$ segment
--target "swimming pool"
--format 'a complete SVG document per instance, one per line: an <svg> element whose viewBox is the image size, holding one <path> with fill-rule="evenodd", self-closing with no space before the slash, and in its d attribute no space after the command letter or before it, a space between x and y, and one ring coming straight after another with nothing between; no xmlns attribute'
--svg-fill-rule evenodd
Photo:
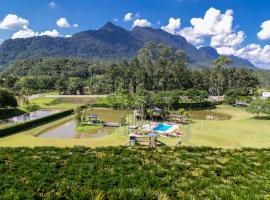
<svg viewBox="0 0 270 200"><path fill-rule="evenodd" d="M160 124L153 129L155 131L160 131L164 132L173 127L172 125L164 124Z"/></svg>

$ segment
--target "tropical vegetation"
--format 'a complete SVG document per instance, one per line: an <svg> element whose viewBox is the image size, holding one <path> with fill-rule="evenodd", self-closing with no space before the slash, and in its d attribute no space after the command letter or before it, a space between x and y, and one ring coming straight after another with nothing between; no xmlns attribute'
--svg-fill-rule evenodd
<svg viewBox="0 0 270 200"><path fill-rule="evenodd" d="M126 147L88 148L82 147L66 148L41 147L37 148L0 148L0 199L98 199L102 200L109 199L215 199L268 199L270 190L268 165L270 158L270 149L265 149L222 150L205 147L183 147L179 149L174 149L166 147L153 150L142 148L130 149Z"/></svg>
<svg viewBox="0 0 270 200"><path fill-rule="evenodd" d="M191 69L187 67L187 58L184 52L179 50L175 50L163 44L147 43L143 48L139 50L137 56L131 60L123 60L116 62L110 62L90 61L72 58L42 58L19 61L10 66L2 75L0 83L1 87L13 88L20 92L24 97L32 93L37 93L57 90L61 94L110 94L120 90L124 90L130 93L136 93L142 90L153 91L160 91L183 90L192 89L203 90L212 95L223 95L226 90L234 88L243 88L253 93L258 85L259 87L259 82L257 77L252 70L241 68L232 68L227 66L233 61L229 58L221 55L213 64L211 68L197 69Z"/></svg>

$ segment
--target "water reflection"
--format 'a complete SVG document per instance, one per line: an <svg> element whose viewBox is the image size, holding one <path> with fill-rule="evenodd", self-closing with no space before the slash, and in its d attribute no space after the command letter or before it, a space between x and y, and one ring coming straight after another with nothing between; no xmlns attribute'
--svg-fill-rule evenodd
<svg viewBox="0 0 270 200"><path fill-rule="evenodd" d="M61 126L54 128L38 136L38 137L43 138L93 138L102 137L107 135L111 133L114 129L114 128L103 127L103 128L97 130L93 130L89 131L86 133L76 131L76 122L73 120L61 125Z"/></svg>
<svg viewBox="0 0 270 200"><path fill-rule="evenodd" d="M116 128L104 127L97 130L91 130L86 133L76 131L76 124L74 120L68 122L57 127L51 129L39 135L38 137L43 138L96 138L105 136L112 133L115 129ZM132 111L122 110L102 109L93 109L88 111L88 114L95 114L99 117L97 118L100 119L106 122L119 122L121 118L122 117L132 113Z"/></svg>
<svg viewBox="0 0 270 200"><path fill-rule="evenodd" d="M0 120L0 124L9 123L20 123L36 119L43 117L59 112L59 110L37 110L39 111L31 112L32 113L27 113L20 115L9 118L8 119Z"/></svg>

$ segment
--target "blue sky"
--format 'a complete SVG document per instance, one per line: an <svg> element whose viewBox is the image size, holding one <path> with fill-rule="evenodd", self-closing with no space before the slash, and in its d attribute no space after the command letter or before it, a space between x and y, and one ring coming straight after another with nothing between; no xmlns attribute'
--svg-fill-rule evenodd
<svg viewBox="0 0 270 200"><path fill-rule="evenodd" d="M52 0L0 0L0 38L2 41L9 38L28 37L41 35L60 36L67 37L79 31L99 28L109 20L127 29L131 29L133 25L144 26L150 26L154 28L161 28L173 34L178 34L183 36L197 47L206 45L210 45L216 48L221 54L233 54L250 60L259 67L269 68L270 64L270 39L270 0L159 0ZM126 16L126 20L123 19L127 13L131 13Z"/></svg>

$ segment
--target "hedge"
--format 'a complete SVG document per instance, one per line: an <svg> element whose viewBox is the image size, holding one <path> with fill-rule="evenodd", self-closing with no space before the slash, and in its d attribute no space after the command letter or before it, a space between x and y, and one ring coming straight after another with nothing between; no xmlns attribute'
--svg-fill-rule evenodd
<svg viewBox="0 0 270 200"><path fill-rule="evenodd" d="M55 120L58 119L68 116L74 113L74 111L75 110L71 109L69 110L68 110L60 112L50 115L40 118L33 120L27 121L25 122L12 125L5 128L0 129L0 137L5 136L23 131L39 126Z"/></svg>

